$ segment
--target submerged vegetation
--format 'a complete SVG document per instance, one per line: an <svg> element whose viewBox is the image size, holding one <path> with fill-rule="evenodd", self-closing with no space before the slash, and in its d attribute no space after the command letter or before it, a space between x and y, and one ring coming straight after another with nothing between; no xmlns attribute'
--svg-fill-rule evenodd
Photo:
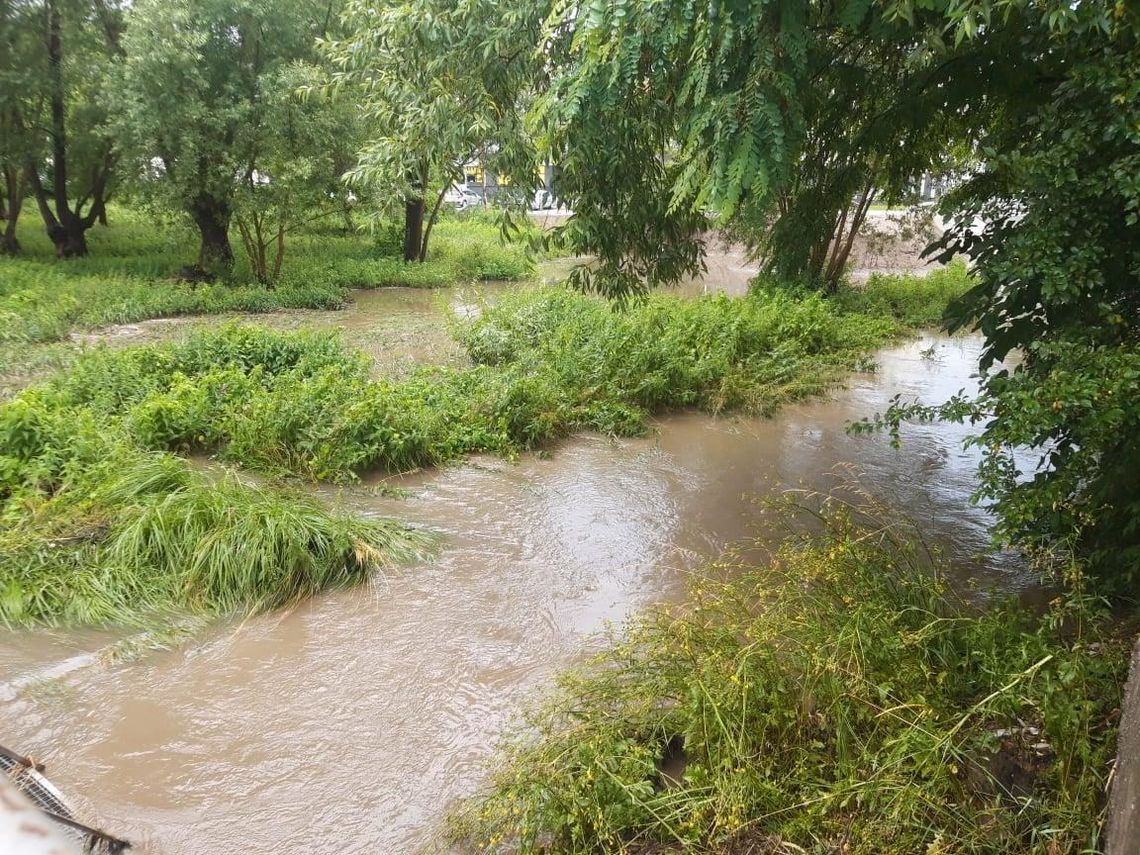
<svg viewBox="0 0 1140 855"><path fill-rule="evenodd" d="M830 497L810 508L810 534L802 527L761 567L740 559L714 566L693 590L692 603L643 616L594 663L563 678L560 689L509 742L490 792L471 801L457 817L455 834L481 852L711 852L985 853L1098 851L1096 833L1113 746L1114 717L1127 661L1127 641L1113 637L1094 599L1059 599L1043 618L1007 604L978 614L956 602L938 574L938 563L896 522Z"/></svg>
<svg viewBox="0 0 1140 855"><path fill-rule="evenodd" d="M373 570L424 552L427 537L388 520L365 520L326 508L314 498L277 488L246 485L231 474L216 478L169 454L146 453L87 418L80 425L22 419L18 409L0 414L6 452L0 459L0 493L3 527L0 531L0 623L14 625L41 622L83 624L117 623L150 624L185 612L216 614L273 608L327 588L359 583Z"/></svg>

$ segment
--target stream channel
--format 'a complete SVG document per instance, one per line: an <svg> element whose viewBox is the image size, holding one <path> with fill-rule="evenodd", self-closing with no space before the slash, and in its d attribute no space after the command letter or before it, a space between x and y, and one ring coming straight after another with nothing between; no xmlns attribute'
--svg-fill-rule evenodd
<svg viewBox="0 0 1140 855"><path fill-rule="evenodd" d="M180 644L119 662L100 655L123 635L92 631L0 632L0 729L4 743L43 760L54 783L77 801L81 813L135 842L137 852L185 855L213 852L407 853L435 848L447 805L480 786L497 736L559 671L602 642L605 628L654 603L683 598L687 578L757 524L756 498L789 487L830 488L851 463L862 488L903 512L944 549L957 582L1014 594L1032 592L1034 578L1014 556L986 554L988 515L967 500L975 486L976 453L961 448L968 427L911 426L897 451L884 436L849 437L847 423L885 409L894 394L935 403L964 388L971 391L981 339L927 334L877 354L878 371L855 375L829 398L788 406L767 420L683 413L660 419L646 438L616 440L584 434L512 463L485 457L397 479L409 496L395 499L370 483L326 493L363 513L390 515L441 533L440 548L431 562L397 569L361 588L325 594L286 611L213 625ZM341 313L283 313L268 320L280 326L321 323L345 328L348 341L366 346L379 324L423 331L442 328L440 312L465 307L466 296L395 290L366 293ZM413 332L380 355L414 362L427 348L449 346ZM163 321L131 326L117 337L129 341L155 337Z"/></svg>

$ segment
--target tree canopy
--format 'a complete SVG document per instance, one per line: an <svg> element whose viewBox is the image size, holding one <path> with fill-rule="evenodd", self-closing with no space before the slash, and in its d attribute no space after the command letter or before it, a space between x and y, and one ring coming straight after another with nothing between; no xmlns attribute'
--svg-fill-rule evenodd
<svg viewBox="0 0 1140 855"><path fill-rule="evenodd" d="M275 194L279 183L313 182L312 170L335 165L327 146L337 135L304 124L317 121L318 110L289 107L296 79L289 70L292 64L315 58L316 41L335 19L332 6L315 0L241 0L141 0L131 6L124 43L126 58L120 65L116 126L120 146L136 173L147 177L142 185L154 199L189 215L200 232L201 244L198 265L205 269L228 267L234 259L228 231L237 206L245 201L249 217L256 219L258 180L273 182ZM255 268L259 252L253 247Z"/></svg>
<svg viewBox="0 0 1140 855"><path fill-rule="evenodd" d="M541 22L541 6L533 3L511 4L485 0L456 4L448 0L407 0L377 4L368 0L348 0L342 15L343 37L324 41L324 53L332 66L328 86L332 92L355 103L370 130L349 177L352 184L381 190L386 198L403 206L405 215L405 261L424 261L432 227L446 191L463 179L465 165L473 160L511 178L527 200L536 174L534 148L524 126L524 104L541 63L533 50Z"/></svg>

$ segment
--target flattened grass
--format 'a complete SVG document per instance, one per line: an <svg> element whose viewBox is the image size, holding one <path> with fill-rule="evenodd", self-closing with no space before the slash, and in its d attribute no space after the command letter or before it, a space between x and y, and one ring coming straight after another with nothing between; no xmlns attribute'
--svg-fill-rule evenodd
<svg viewBox="0 0 1140 855"><path fill-rule="evenodd" d="M823 533L790 539L767 567L728 561L695 586L691 605L659 610L633 621L608 652L562 680L559 691L537 706L501 748L492 785L457 812L454 833L469 851L492 853L837 852L865 855L1098 851L1098 832L1129 643L1112 635L1106 615L1091 601L1067 600L1042 619L1009 605L978 615L952 605L937 572L896 519L876 524L840 505L826 506L812 517L825 523Z"/></svg>
<svg viewBox="0 0 1140 855"><path fill-rule="evenodd" d="M46 420L16 403L0 410L0 432L7 442L0 464L0 624L17 625L41 623L150 625L184 613L213 615L270 609L326 589L359 583L375 570L425 554L428 537L389 520L366 520L325 507L317 499L294 491L242 483L231 473L219 479L195 470L188 461L167 454L143 451L124 437L120 428L88 418Z"/></svg>

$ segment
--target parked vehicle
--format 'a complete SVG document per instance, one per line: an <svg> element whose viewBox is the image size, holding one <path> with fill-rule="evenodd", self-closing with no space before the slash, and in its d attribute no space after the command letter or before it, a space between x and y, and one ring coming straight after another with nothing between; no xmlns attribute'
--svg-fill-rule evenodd
<svg viewBox="0 0 1140 855"><path fill-rule="evenodd" d="M535 193L531 203L531 210L554 210L557 206L557 202L553 194L548 189L538 189Z"/></svg>
<svg viewBox="0 0 1140 855"><path fill-rule="evenodd" d="M463 186L457 185L449 189L444 196L444 203L452 205L458 210L463 210L470 206L477 206L482 204L482 199L477 193Z"/></svg>

